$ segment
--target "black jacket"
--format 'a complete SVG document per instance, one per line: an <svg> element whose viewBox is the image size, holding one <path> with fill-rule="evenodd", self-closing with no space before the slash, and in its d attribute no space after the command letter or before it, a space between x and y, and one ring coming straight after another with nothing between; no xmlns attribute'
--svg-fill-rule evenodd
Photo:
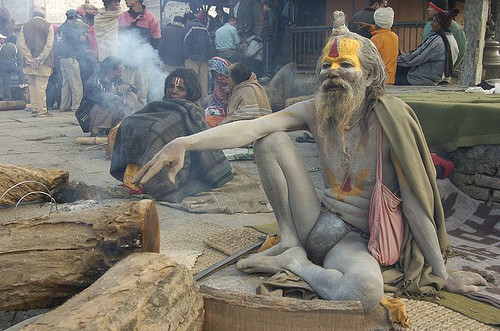
<svg viewBox="0 0 500 331"><path fill-rule="evenodd" d="M213 43L209 35L207 28L201 23L197 20L194 20L186 24L186 30L187 32L184 39L183 50L185 59L190 59L194 61L206 62L212 57L213 49Z"/></svg>
<svg viewBox="0 0 500 331"><path fill-rule="evenodd" d="M369 39L372 37L371 33L366 28L360 29L358 31L358 25L354 23L357 22L362 22L372 24L374 24L374 14L375 10L371 7L369 6L357 13L352 16L348 26L349 30Z"/></svg>
<svg viewBox="0 0 500 331"><path fill-rule="evenodd" d="M175 66L179 67L184 65L183 42L184 44L185 31L183 27L179 25L173 24L169 24L162 30L162 35L159 46L159 54L164 64Z"/></svg>
<svg viewBox="0 0 500 331"><path fill-rule="evenodd" d="M261 37L264 42L271 42L275 43L277 42L278 32L278 18L276 12L272 7L265 15L264 18L264 23L261 35Z"/></svg>
<svg viewBox="0 0 500 331"><path fill-rule="evenodd" d="M70 57L78 59L83 55L83 46L81 38L84 32L79 28L77 24L67 20L59 27L56 33L54 46L56 58L66 58Z"/></svg>
<svg viewBox="0 0 500 331"><path fill-rule="evenodd" d="M238 8L237 14L235 15L233 6L230 9L230 16L236 17L238 21L236 27L239 34L243 33L248 35L254 31L254 14L252 6L249 0L239 0L240 4Z"/></svg>

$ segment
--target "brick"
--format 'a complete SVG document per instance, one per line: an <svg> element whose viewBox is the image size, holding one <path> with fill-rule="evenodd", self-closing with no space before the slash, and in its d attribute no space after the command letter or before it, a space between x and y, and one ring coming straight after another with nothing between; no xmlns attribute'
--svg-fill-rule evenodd
<svg viewBox="0 0 500 331"><path fill-rule="evenodd" d="M500 190L494 190L492 196L492 201L495 202L500 202ZM500 226L500 223L499 224Z"/></svg>
<svg viewBox="0 0 500 331"><path fill-rule="evenodd" d="M500 189L500 178L477 174L477 175L474 176L474 183L478 186L496 189Z"/></svg>
<svg viewBox="0 0 500 331"><path fill-rule="evenodd" d="M490 197L490 190L487 188L482 188L474 186L468 185L461 188L460 188L464 193L472 197L473 198L484 201L488 201Z"/></svg>
<svg viewBox="0 0 500 331"><path fill-rule="evenodd" d="M453 171L450 176L450 179L455 186L460 187L466 185L472 185L474 182L474 176L472 175L465 174L457 171Z"/></svg>
<svg viewBox="0 0 500 331"><path fill-rule="evenodd" d="M497 174L497 170L496 167L491 164L486 164L482 163L477 165L476 166L476 171L481 174L490 175L494 176Z"/></svg>

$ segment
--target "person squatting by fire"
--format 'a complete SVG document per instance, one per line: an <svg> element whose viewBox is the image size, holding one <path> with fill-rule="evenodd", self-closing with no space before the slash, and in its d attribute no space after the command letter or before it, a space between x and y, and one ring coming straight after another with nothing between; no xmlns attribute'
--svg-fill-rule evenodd
<svg viewBox="0 0 500 331"><path fill-rule="evenodd" d="M321 298L329 300L359 300L367 313L380 302L385 290L418 295L431 295L442 288L454 292L474 291L487 282L475 273L459 271L450 273L446 270L444 257L450 249L445 227L443 211L436 182L436 174L421 128L413 110L400 99L385 94L386 72L378 51L370 40L348 31L343 12L335 12L332 35L318 61L317 74L320 84L315 98L295 104L279 112L251 120L233 122L192 135L178 138L167 144L146 163L132 181L146 185L160 171L165 171L170 181L175 183L177 174L184 165L185 152L234 148L254 142L255 158L263 187L272 206L282 237L279 244L261 253L255 254L239 261L236 266L238 270L250 273L256 272L275 273L285 269L295 274L308 283ZM382 182L386 192L394 196L401 212L400 217L405 234L398 238L402 243L395 261L381 271L381 259L369 246L372 239L380 239L369 224L372 193L376 189L377 177ZM318 146L323 167L324 188L319 198L303 161L286 131L307 130L313 134Z"/></svg>

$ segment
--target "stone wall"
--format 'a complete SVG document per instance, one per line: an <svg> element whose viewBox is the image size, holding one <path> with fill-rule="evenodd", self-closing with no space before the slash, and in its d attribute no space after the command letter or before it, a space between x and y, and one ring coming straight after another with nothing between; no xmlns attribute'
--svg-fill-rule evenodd
<svg viewBox="0 0 500 331"><path fill-rule="evenodd" d="M450 176L450 181L462 191L473 198L487 202L488 205L500 203L500 145L482 145L466 148L460 148L451 153L455 168Z"/></svg>

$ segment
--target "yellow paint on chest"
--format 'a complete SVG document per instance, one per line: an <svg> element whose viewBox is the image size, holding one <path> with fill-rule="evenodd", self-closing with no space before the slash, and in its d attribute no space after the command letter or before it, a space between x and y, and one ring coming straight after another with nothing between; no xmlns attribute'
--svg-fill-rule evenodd
<svg viewBox="0 0 500 331"><path fill-rule="evenodd" d="M351 184L350 174L348 173L338 179L335 175L332 169L331 170L328 166L324 166L326 178L333 195L340 201L345 202L346 198L356 196L361 196L362 189L369 177L369 171L367 168L363 168L355 175L354 180L354 185ZM345 184L349 183L349 185Z"/></svg>

